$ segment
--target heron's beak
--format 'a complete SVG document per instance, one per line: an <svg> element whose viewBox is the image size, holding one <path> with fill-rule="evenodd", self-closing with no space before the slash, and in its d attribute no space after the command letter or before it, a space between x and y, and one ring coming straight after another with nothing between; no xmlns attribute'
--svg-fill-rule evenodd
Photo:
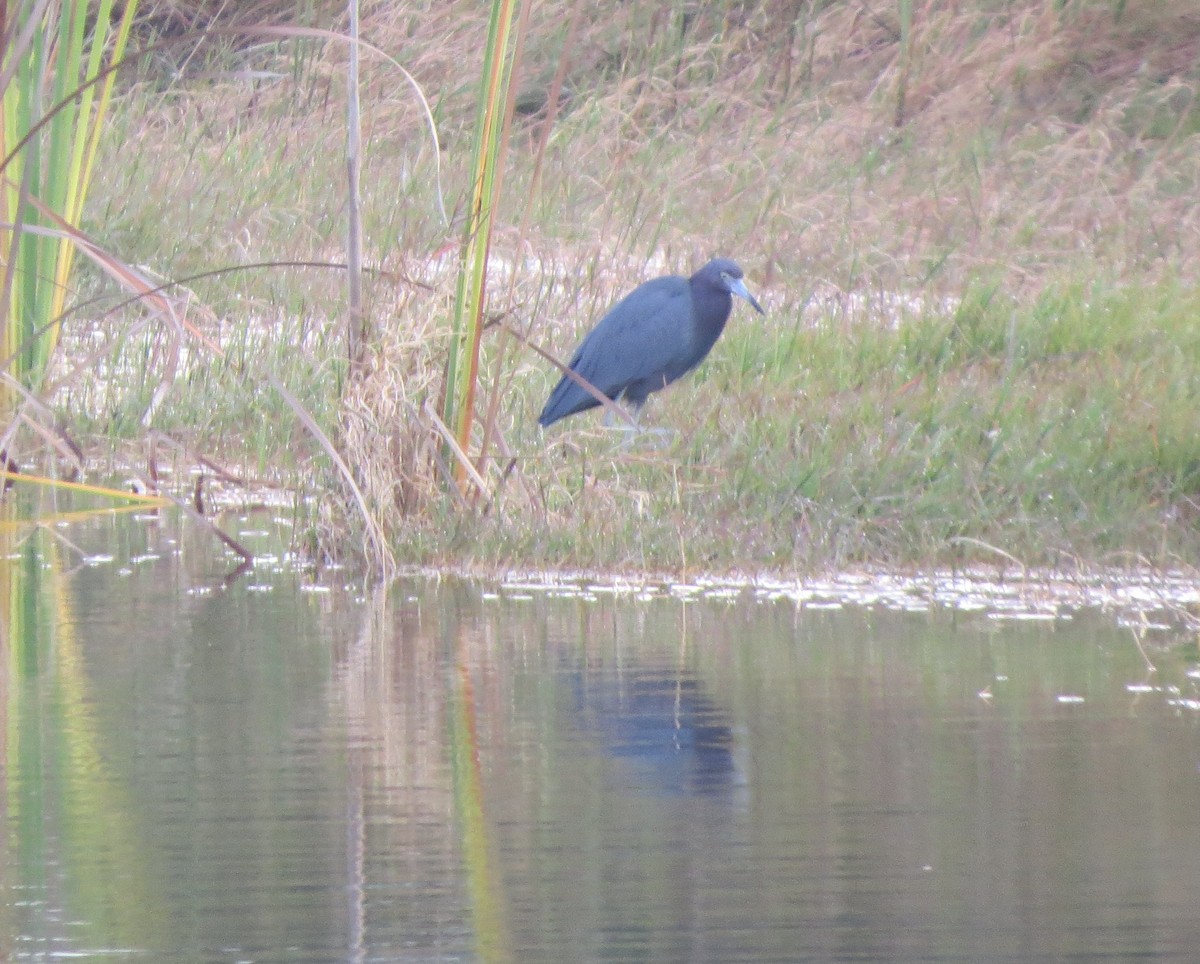
<svg viewBox="0 0 1200 964"><path fill-rule="evenodd" d="M765 311L753 296L751 295L742 279L731 279L729 283L731 292L743 298L756 310L761 314L765 315Z"/></svg>

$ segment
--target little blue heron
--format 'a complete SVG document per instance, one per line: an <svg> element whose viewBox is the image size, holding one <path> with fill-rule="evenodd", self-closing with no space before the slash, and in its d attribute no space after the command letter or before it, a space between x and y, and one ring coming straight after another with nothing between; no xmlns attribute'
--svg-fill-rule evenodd
<svg viewBox="0 0 1200 964"><path fill-rule="evenodd" d="M633 407L635 415L649 396L692 370L704 359L722 333L732 308L732 294L744 298L761 314L765 312L745 286L742 269L730 259L716 257L689 278L670 276L657 278L640 285L610 309L581 342L568 367L613 401L622 400ZM600 401L565 373L551 394L538 420L544 428L563 418L599 405Z"/></svg>

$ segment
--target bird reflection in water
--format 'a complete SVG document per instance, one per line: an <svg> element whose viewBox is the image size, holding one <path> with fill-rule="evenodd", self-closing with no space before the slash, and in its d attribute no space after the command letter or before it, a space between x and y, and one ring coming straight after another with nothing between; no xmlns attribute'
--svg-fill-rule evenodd
<svg viewBox="0 0 1200 964"><path fill-rule="evenodd" d="M586 671L573 679L578 711L584 729L598 736L606 752L622 762L622 771L636 781L640 789L667 794L709 795L729 792L741 783L736 763L734 735L724 712L704 694L698 679L672 671L645 669L634 673L597 673Z"/></svg>

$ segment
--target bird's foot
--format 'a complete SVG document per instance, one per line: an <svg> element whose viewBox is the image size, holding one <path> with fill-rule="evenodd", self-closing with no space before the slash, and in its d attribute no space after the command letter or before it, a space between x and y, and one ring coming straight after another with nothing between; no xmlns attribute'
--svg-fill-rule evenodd
<svg viewBox="0 0 1200 964"><path fill-rule="evenodd" d="M624 436L620 446L623 450L631 447L635 440L642 441L649 439L652 443L654 448L661 449L666 448L674 440L676 433L673 429L661 427L647 427L626 424L616 427L616 431L621 431Z"/></svg>

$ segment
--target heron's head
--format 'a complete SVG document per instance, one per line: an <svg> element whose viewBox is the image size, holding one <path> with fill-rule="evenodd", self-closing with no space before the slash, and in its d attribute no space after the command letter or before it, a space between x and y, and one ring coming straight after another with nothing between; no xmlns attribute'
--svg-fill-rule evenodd
<svg viewBox="0 0 1200 964"><path fill-rule="evenodd" d="M765 311L757 301L750 293L745 284L743 272L739 265L730 259L718 258L711 261L701 270L709 275L719 289L732 295L736 295L744 299L758 312L765 315Z"/></svg>

